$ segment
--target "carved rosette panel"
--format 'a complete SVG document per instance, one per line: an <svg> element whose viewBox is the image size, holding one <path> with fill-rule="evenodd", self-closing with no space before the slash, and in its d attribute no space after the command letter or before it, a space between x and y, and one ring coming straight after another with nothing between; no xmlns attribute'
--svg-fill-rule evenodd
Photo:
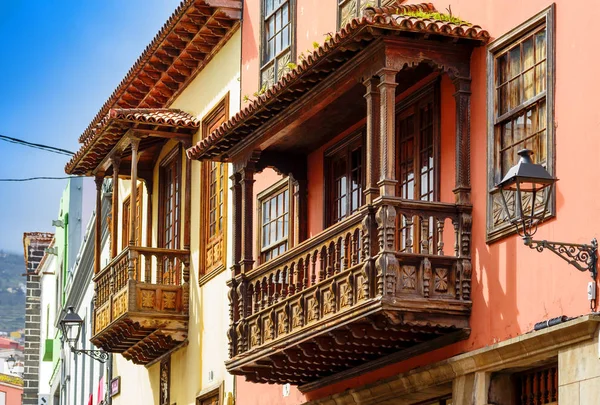
<svg viewBox="0 0 600 405"><path fill-rule="evenodd" d="M274 64L272 64L265 68L264 68L261 74L261 79L262 87L267 89L272 87L274 85L275 81L275 68Z"/></svg>
<svg viewBox="0 0 600 405"><path fill-rule="evenodd" d="M143 290L145 289L141 290L141 305L142 309L154 309L155 307L155 302L156 292L153 290Z"/></svg>
<svg viewBox="0 0 600 405"><path fill-rule="evenodd" d="M120 293L113 298L113 319L115 319L127 312L128 308L128 290L126 289Z"/></svg>
<svg viewBox="0 0 600 405"><path fill-rule="evenodd" d="M417 272L415 266L407 265L403 265L401 268L401 290L408 290L415 291L417 286Z"/></svg>
<svg viewBox="0 0 600 405"><path fill-rule="evenodd" d="M339 303L340 309L346 308L347 307L351 305L352 295L352 290L349 282L344 282L339 285Z"/></svg>
<svg viewBox="0 0 600 405"><path fill-rule="evenodd" d="M283 310L284 311L279 311L277 314L277 337L281 336L287 333L287 329L288 319L286 312Z"/></svg>
<svg viewBox="0 0 600 405"><path fill-rule="evenodd" d="M253 323L250 327L250 348L252 348L260 345L261 343L261 333L259 325L257 323Z"/></svg>
<svg viewBox="0 0 600 405"><path fill-rule="evenodd" d="M263 333L263 343L273 340L274 328L273 322L270 315L266 316L263 320L263 329L262 327Z"/></svg>
<svg viewBox="0 0 600 405"><path fill-rule="evenodd" d="M434 288L436 292L443 293L447 293L449 286L449 273L448 269L444 268L436 268L434 272Z"/></svg>
<svg viewBox="0 0 600 405"><path fill-rule="evenodd" d="M296 302L291 305L292 320L291 324L292 326L292 330L296 330L302 328L304 324L304 313L301 304L301 302Z"/></svg>
<svg viewBox="0 0 600 405"><path fill-rule="evenodd" d="M368 295L368 283L366 282L366 278L363 274L359 274L356 279L357 293L357 303L366 299Z"/></svg>
<svg viewBox="0 0 600 405"><path fill-rule="evenodd" d="M176 292L170 291L163 291L162 296L162 306L164 310L176 310Z"/></svg>
<svg viewBox="0 0 600 405"><path fill-rule="evenodd" d="M96 334L100 332L107 327L110 322L110 309L109 305L105 305L105 306L97 310L96 311L95 328L95 332Z"/></svg>
<svg viewBox="0 0 600 405"><path fill-rule="evenodd" d="M307 312L306 318L306 322L309 323L316 321L319 319L319 313L318 302L317 298L313 296L314 297L311 297L307 298L306 302Z"/></svg>
<svg viewBox="0 0 600 405"><path fill-rule="evenodd" d="M323 307L322 312L323 316L334 313L335 311L335 304L336 306L335 299L335 294L332 289L333 287L326 289L323 293L322 297Z"/></svg>
<svg viewBox="0 0 600 405"><path fill-rule="evenodd" d="M276 62L277 64L277 81L281 80L282 77L290 71L290 69L288 65L291 61L291 50L288 50L288 51L278 57Z"/></svg>

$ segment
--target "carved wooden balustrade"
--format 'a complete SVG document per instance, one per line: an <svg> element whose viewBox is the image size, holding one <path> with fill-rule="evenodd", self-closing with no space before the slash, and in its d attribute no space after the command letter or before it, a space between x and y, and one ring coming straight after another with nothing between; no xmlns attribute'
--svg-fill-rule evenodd
<svg viewBox="0 0 600 405"><path fill-rule="evenodd" d="M230 372L246 376L251 382L306 384L337 372L344 372L409 348L416 354L415 346L430 351L429 345L447 344L468 335L468 318L470 311L470 206L404 200L395 198L379 198L373 206L366 206L350 217L302 243L285 253L231 280L230 294L232 323L229 331L231 360L226 364Z"/></svg>
<svg viewBox="0 0 600 405"><path fill-rule="evenodd" d="M146 364L159 357L185 340L187 336L189 293L189 251L128 246L94 277L95 287L94 335L91 342L107 351L119 353L138 364Z"/></svg>

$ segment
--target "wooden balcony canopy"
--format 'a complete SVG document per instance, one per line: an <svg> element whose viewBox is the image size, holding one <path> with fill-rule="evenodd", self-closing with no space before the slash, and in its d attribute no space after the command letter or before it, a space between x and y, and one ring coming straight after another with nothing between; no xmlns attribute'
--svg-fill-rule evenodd
<svg viewBox="0 0 600 405"><path fill-rule="evenodd" d="M190 142L193 134L198 130L200 123L194 116L176 109L111 109L104 119L100 122L92 135L86 140L83 148L78 151L68 164L66 170L69 174L84 175L89 175L98 170L104 172L110 165L107 158L114 150L120 157L128 144L123 138L129 130L142 139L140 150L148 149L155 144L162 145L166 139L175 139ZM157 147L156 154L161 150Z"/></svg>
<svg viewBox="0 0 600 405"><path fill-rule="evenodd" d="M411 68L423 62L445 69L453 70L449 74L462 74L454 67L457 56L464 63L470 63L470 49L488 42L489 33L478 26L465 23L459 25L427 17L437 12L431 3L412 5L395 5L379 8L367 7L362 18L354 19L282 77L280 81L208 136L186 151L189 159L204 159L230 161L235 146L241 143L245 146L260 135L258 129L262 127L268 127L274 117L280 115L285 110L290 112L296 107L305 117L312 114L305 108L300 108L299 104L291 105L308 93L322 93L323 80L328 82L327 97L331 100L348 90L349 86L378 73L361 68L352 75L345 74L346 79L352 76L354 83L339 83L332 87L332 78L338 71L356 66L365 60L356 60L361 52L376 42L389 38L404 39L398 46L402 59L407 64L401 68ZM277 141L289 134L293 126L288 123L287 128L274 126L269 133L277 133ZM352 103L345 102L342 107L347 113ZM304 130L302 137L308 136L312 132ZM319 110L326 104L319 103ZM320 126L325 123L320 119Z"/></svg>
<svg viewBox="0 0 600 405"><path fill-rule="evenodd" d="M94 164L99 163L98 157L109 151L108 144L115 144L116 128L109 135L110 140L102 140L103 125L115 110L138 109L166 109L186 86L208 63L223 46L238 28L241 17L242 0L184 0L175 11L144 51L80 137L79 141L82 145L76 155L65 167L66 173L91 175Z"/></svg>

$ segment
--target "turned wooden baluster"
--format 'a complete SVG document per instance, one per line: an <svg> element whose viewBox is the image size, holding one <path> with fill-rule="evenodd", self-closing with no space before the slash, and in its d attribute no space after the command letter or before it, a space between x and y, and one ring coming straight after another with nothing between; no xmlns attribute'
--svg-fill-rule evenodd
<svg viewBox="0 0 600 405"><path fill-rule="evenodd" d="M444 250L443 252L444 244L443 240L444 226L444 218L440 219L441 218L436 218L437 228L437 254L440 255L444 255Z"/></svg>
<svg viewBox="0 0 600 405"><path fill-rule="evenodd" d="M288 293L288 284L290 276L290 267L285 267L283 273L282 271L281 288L281 293L279 301L283 300L287 297Z"/></svg>
<svg viewBox="0 0 600 405"><path fill-rule="evenodd" d="M335 268L336 254L335 250L336 246L335 245L335 241L333 241L329 243L327 250L327 259L326 278L329 278L333 276L335 272Z"/></svg>
<svg viewBox="0 0 600 405"><path fill-rule="evenodd" d="M152 277L151 273L152 265L152 261L153 255L148 255L144 254L145 269L144 280L145 283L152 283L151 277Z"/></svg>
<svg viewBox="0 0 600 405"><path fill-rule="evenodd" d="M343 241L342 264L341 262L342 270L346 270L347 269L351 266L352 256L352 243L351 236L350 234L346 234L342 241Z"/></svg>
<svg viewBox="0 0 600 405"><path fill-rule="evenodd" d="M421 218L421 254L429 254L429 217L423 216L419 218Z"/></svg>
<svg viewBox="0 0 600 405"><path fill-rule="evenodd" d="M455 241L454 248L455 256L459 258L459 247L460 249L459 240L459 225L458 218L454 218L452 221L454 229Z"/></svg>
<svg viewBox="0 0 600 405"><path fill-rule="evenodd" d="M360 237L360 233L359 229L357 229L352 233L351 238L351 262L352 266L358 264L360 256L360 250L359 245Z"/></svg>
<svg viewBox="0 0 600 405"><path fill-rule="evenodd" d="M316 260L316 256L313 254L312 256L308 254L304 263L304 276L302 282L302 289L306 289L308 287L309 277L311 262L312 261ZM314 283L315 263L313 261L312 266L312 274L311 284L315 284Z"/></svg>
<svg viewBox="0 0 600 405"><path fill-rule="evenodd" d="M342 239L340 236L335 242L333 248L334 246L334 259L333 257L334 264L333 268L334 274L339 274L341 270L341 265L342 257L341 259L342 249Z"/></svg>
<svg viewBox="0 0 600 405"><path fill-rule="evenodd" d="M254 289L254 303L253 314L258 312L260 309L261 294L260 287L260 281L256 283Z"/></svg>
<svg viewBox="0 0 600 405"><path fill-rule="evenodd" d="M280 291L279 289L281 285L282 279L282 274L280 271L276 271L278 272L276 273L269 278L269 280L271 287L272 291L271 292L271 297L269 305L273 304L278 302L280 297Z"/></svg>
<svg viewBox="0 0 600 405"><path fill-rule="evenodd" d="M294 263L294 262L290 265L289 272L289 277L290 275L289 282L287 292L290 296L294 295L296 291L296 285L297 281L298 273L297 269L302 265L302 259L300 259L298 263Z"/></svg>
<svg viewBox="0 0 600 405"><path fill-rule="evenodd" d="M314 285L316 282L316 263L320 252L316 251L315 252L312 259L312 268L311 285ZM319 277L319 281L323 279L323 272L324 266L322 253L323 249L320 254L320 259Z"/></svg>
<svg viewBox="0 0 600 405"><path fill-rule="evenodd" d="M413 228L414 225L413 220L413 216L411 215L404 215L406 226L405 230L406 234L405 245L405 249L407 253L412 253L413 251L413 238L412 240Z"/></svg>

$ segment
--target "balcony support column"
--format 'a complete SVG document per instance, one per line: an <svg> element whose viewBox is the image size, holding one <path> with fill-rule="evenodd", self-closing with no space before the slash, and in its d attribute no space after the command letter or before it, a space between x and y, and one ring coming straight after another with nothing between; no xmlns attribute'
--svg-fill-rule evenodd
<svg viewBox="0 0 600 405"><path fill-rule="evenodd" d="M453 191L458 204L470 204L470 198L471 187L470 178L470 113L471 79L467 77L454 76L453 81L456 91L454 94L456 109L456 168L455 187Z"/></svg>
<svg viewBox="0 0 600 405"><path fill-rule="evenodd" d="M94 274L98 274L101 270L100 266L101 246L101 239L102 231L101 227L102 223L102 193L103 177L99 175L95 175L96 193L95 220L95 231L94 240L95 244L94 265Z"/></svg>
<svg viewBox="0 0 600 405"><path fill-rule="evenodd" d="M111 260L117 256L118 252L118 239L119 223L118 219L119 213L119 171L121 159L117 156L111 156L111 165L113 170L112 177L112 208L111 247Z"/></svg>
<svg viewBox="0 0 600 405"><path fill-rule="evenodd" d="M253 236L254 223L253 225L254 203L253 187L254 181L254 175L256 171L256 164L259 158L258 154L253 154L248 160L240 172L241 176L241 204L242 208L241 217L241 233L242 245L241 270L242 274L248 273L252 268L254 263L253 252L254 241Z"/></svg>
<svg viewBox="0 0 600 405"><path fill-rule="evenodd" d="M378 73L380 80L378 86L380 93L380 166L380 178L378 184L381 196L395 196L397 180L396 177L396 145L395 122L396 118L395 109L395 90L397 86L395 77L399 70L388 68L383 68Z"/></svg>
<svg viewBox="0 0 600 405"><path fill-rule="evenodd" d="M392 197L396 195L396 143L395 122L396 118L395 107L396 74L399 70L390 68L383 68L378 73L380 81L378 85L380 93L380 134L380 141L379 145L380 155L380 169L379 192L382 197ZM399 264L395 254L396 210L393 205L380 205L376 215L379 251L375 259L376 281L376 295L381 296L391 296L395 295L397 276L399 272Z"/></svg>
<svg viewBox="0 0 600 405"><path fill-rule="evenodd" d="M140 139L136 137L131 137L131 151L132 155L131 160L131 202L129 230L129 247L134 246L135 242L135 231L137 224L137 191L138 169L138 152L140 141ZM130 281L135 279L135 259L137 259L137 253L131 250L129 251L128 276Z"/></svg>
<svg viewBox="0 0 600 405"><path fill-rule="evenodd" d="M380 157L380 93L378 89L379 77L371 77L363 82L366 89L365 97L367 106L366 118L366 181L364 193L366 204L372 204L379 194L379 189L377 185L379 179L380 171L379 165Z"/></svg>

